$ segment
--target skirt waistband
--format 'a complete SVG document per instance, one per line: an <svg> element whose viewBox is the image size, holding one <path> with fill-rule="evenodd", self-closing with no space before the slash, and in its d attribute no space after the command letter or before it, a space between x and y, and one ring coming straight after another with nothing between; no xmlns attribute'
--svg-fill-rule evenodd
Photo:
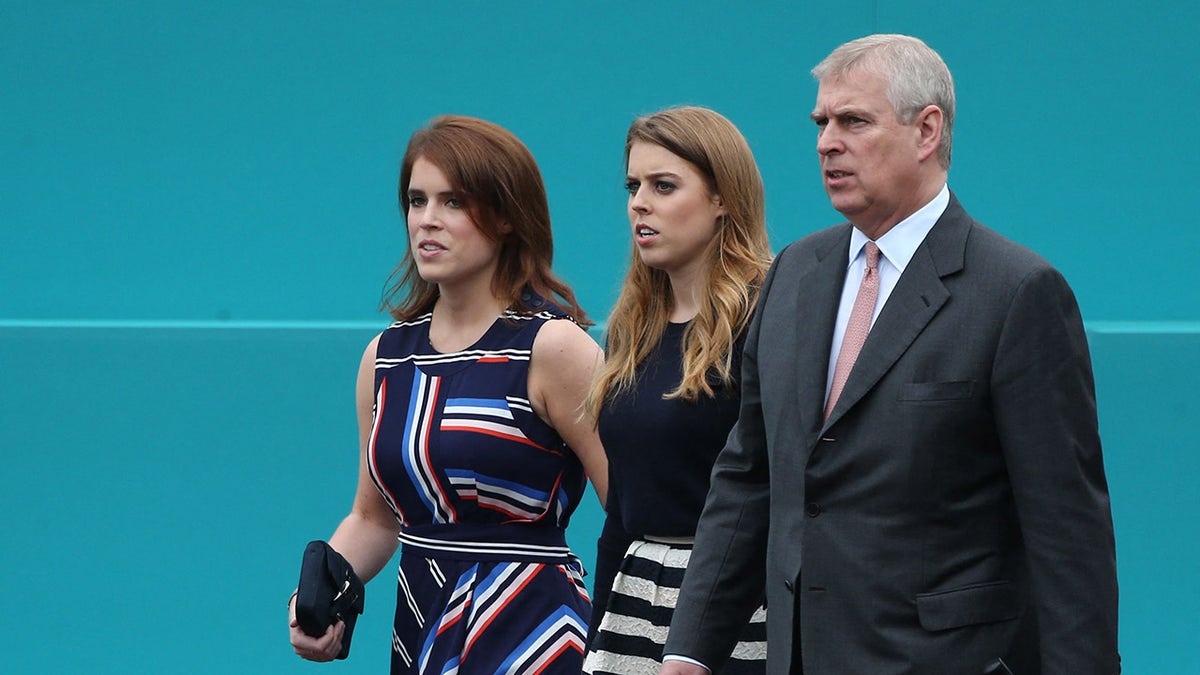
<svg viewBox="0 0 1200 675"><path fill-rule="evenodd" d="M671 537L647 535L642 535L641 539L651 543L655 543L678 547L690 547L694 545L695 537Z"/></svg>
<svg viewBox="0 0 1200 675"><path fill-rule="evenodd" d="M447 524L404 528L398 536L404 551L418 554L426 557L475 560L568 563L576 560L566 542L564 530L557 528L531 527L519 525L486 525Z"/></svg>

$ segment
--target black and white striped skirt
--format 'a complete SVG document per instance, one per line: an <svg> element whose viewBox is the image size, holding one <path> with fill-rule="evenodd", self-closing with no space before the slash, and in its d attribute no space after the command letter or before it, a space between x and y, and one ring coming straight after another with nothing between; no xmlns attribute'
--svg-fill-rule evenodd
<svg viewBox="0 0 1200 675"><path fill-rule="evenodd" d="M615 577L605 612L585 659L583 672L592 675L656 675L661 665L661 658L669 627L691 551L692 539L647 538L634 541L627 551ZM765 608L760 607L754 613L722 673L733 675L759 675L765 672L766 644Z"/></svg>

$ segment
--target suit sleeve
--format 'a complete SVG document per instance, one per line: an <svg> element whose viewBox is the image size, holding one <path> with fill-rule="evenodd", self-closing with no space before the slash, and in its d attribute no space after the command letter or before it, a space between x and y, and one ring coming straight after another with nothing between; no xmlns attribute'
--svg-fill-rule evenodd
<svg viewBox="0 0 1200 675"><path fill-rule="evenodd" d="M775 271L774 266L766 279L758 301L758 308L747 332L742 356L739 417L714 465L709 493L697 528L696 540L677 603L664 653L688 657L719 673L733 649L742 628L763 599L770 499L767 450L760 395L757 365L757 347L764 301L770 291Z"/></svg>
<svg viewBox="0 0 1200 675"><path fill-rule="evenodd" d="M1004 322L993 368L992 395L997 431L1003 449L1027 552L1032 588L1031 602L1036 611L1043 673L1118 673L1117 636L1117 588L1114 535L1099 436L1092 369L1085 332L1074 295L1059 272L1045 266L1029 275L1018 288Z"/></svg>

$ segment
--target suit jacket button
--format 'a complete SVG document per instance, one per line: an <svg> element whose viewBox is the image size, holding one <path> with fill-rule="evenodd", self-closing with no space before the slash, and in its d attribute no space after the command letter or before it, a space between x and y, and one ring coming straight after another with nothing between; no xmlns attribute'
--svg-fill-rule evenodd
<svg viewBox="0 0 1200 675"><path fill-rule="evenodd" d="M819 504L812 502L808 502L805 507L806 514L810 517L814 518L821 514L822 509Z"/></svg>

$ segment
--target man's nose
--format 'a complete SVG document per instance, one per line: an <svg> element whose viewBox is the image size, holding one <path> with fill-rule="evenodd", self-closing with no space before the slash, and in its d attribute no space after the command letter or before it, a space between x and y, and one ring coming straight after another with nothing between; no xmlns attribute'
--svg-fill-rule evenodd
<svg viewBox="0 0 1200 675"><path fill-rule="evenodd" d="M840 136L834 125L830 124L822 128L819 132L817 138L817 152L822 156L841 151L842 147Z"/></svg>

